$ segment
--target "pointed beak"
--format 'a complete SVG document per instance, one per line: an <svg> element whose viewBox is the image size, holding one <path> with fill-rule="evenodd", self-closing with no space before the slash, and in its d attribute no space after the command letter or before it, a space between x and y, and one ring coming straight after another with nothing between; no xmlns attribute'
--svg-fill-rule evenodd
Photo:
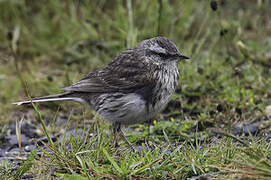
<svg viewBox="0 0 271 180"><path fill-rule="evenodd" d="M190 58L181 53L178 53L178 57L180 57L182 59L190 59Z"/></svg>

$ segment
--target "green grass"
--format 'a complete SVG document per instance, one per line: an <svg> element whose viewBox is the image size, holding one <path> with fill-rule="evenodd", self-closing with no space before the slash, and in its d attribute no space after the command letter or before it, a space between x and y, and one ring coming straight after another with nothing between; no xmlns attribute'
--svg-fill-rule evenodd
<svg viewBox="0 0 271 180"><path fill-rule="evenodd" d="M104 1L35 1L1 0L0 5L0 110L0 125L4 128L9 123L14 123L18 112L28 113L33 108L13 106L12 102L27 98L26 86L31 97L57 93L64 87L78 80L86 73L105 66L111 59L123 50L134 45L144 39L159 35L168 37L176 43L181 51L192 59L179 64L181 90L173 96L173 102L181 102L180 107L170 106L166 114L160 115L149 128L145 125L133 125L125 131L130 141L142 145L143 154L132 153L123 143L118 149L110 145L112 137L109 124L104 123L91 110L81 109L74 103L57 103L40 104L35 111L40 113L45 120L52 119L59 113L65 114L69 119L65 126L44 125L42 131L49 136L56 132L74 127L84 127L85 133L92 132L94 136L79 140L75 137L67 137L57 142L47 143L43 156L27 161L21 166L25 174L42 174L41 178L51 178L82 179L107 177L128 179L151 178L184 179L202 175L228 179L239 176L268 179L271 173L270 146L262 136L270 130L270 119L264 113L266 106L270 105L271 96L270 51L271 47L270 6L269 1L227 1L223 6L219 0L217 11L212 11L209 1L184 0L180 1L158 0L134 1L124 0ZM259 137L248 137L253 142L246 146L241 145L233 138L226 136L218 138L206 127L198 131L194 129L209 122L211 126L222 130L231 135L232 127L240 122L247 123L258 122L263 130ZM0 171L8 177L17 176L10 169L11 161L0 161ZM55 168L54 174L46 173ZM36 115L36 119L42 122L42 118ZM3 128L0 133L3 134L7 131ZM165 118L170 121L158 121ZM32 164L32 168L28 169L28 164ZM89 125L89 120L96 121Z"/></svg>

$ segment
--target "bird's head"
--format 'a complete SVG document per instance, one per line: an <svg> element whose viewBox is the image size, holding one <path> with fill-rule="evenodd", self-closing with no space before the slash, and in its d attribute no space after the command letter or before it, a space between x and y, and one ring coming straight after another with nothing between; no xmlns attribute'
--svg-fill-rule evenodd
<svg viewBox="0 0 271 180"><path fill-rule="evenodd" d="M150 57L156 61L163 63L181 60L185 59L189 59L190 58L184 55L185 54L180 53L176 45L170 40L164 37L153 37L155 38L148 39L141 42L137 47L142 48L145 50L145 55Z"/></svg>

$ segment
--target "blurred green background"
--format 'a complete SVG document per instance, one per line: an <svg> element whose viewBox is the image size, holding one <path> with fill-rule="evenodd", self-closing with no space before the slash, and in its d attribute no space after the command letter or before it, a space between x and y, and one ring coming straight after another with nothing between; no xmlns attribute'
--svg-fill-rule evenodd
<svg viewBox="0 0 271 180"><path fill-rule="evenodd" d="M27 98L27 89L32 97L41 96L59 92L64 87L80 79L85 74L96 69L104 67L112 58L125 49L133 46L142 40L156 36L164 36L174 41L182 52L192 59L179 64L181 87L173 99L181 102L181 108L171 109L170 113L198 119L206 119L213 120L212 112L219 110L228 112L229 118L235 118L235 114L230 112L235 111L242 114L241 120L254 119L261 117L266 106L270 104L271 92L271 78L270 74L271 60L271 1L257 0L246 1L224 0L216 0L217 4L207 0L114 0L110 1L102 0L83 1L77 0L56 1L52 0L0 0L0 7L0 103L0 124L14 119L17 111L26 111L27 107L18 107L10 103ZM40 109L49 109L55 112L59 104L51 104ZM69 111L70 104L61 103L62 111Z"/></svg>

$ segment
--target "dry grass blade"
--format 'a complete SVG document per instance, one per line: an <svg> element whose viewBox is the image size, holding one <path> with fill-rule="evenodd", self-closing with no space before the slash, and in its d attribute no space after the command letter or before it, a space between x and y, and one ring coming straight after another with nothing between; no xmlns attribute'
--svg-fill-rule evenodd
<svg viewBox="0 0 271 180"><path fill-rule="evenodd" d="M22 154L21 139L21 125L24 119L23 116L20 121L18 120L16 120L16 133L19 149L19 156L23 155Z"/></svg>

